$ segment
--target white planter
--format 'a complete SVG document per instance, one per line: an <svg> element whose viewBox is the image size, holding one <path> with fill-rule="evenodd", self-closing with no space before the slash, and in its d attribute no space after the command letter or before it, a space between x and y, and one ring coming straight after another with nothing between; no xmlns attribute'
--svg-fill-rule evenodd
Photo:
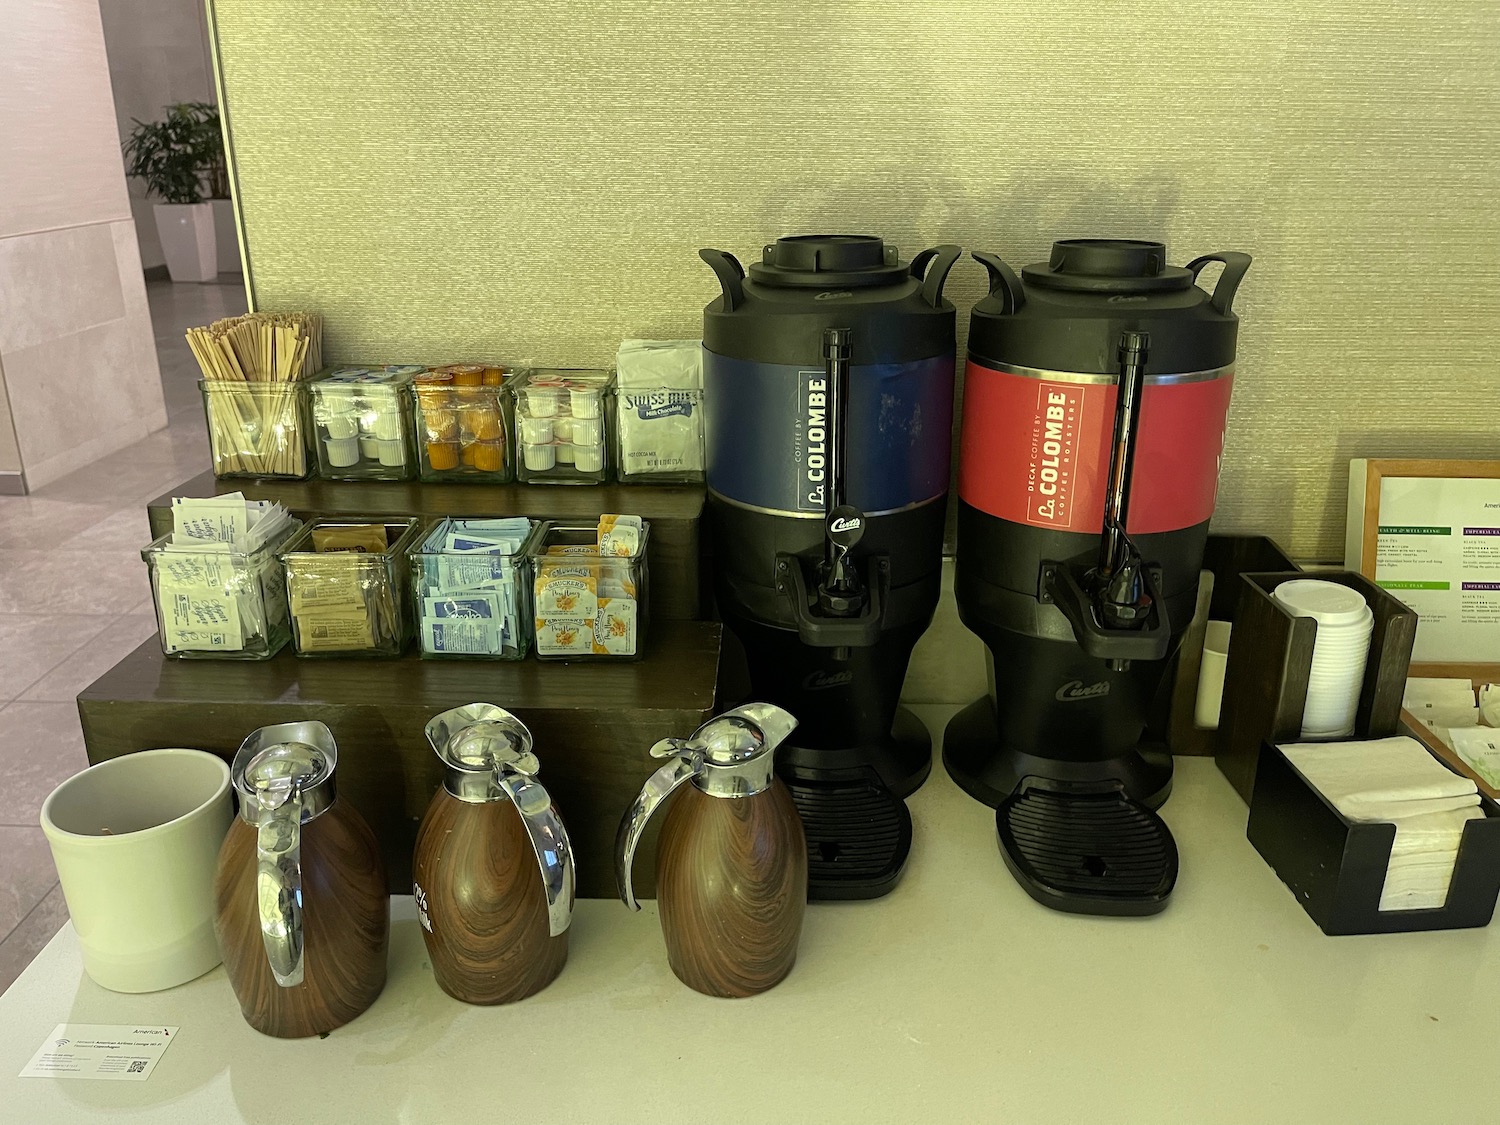
<svg viewBox="0 0 1500 1125"><path fill-rule="evenodd" d="M213 209L211 202L193 204L156 204L154 209L159 237L171 279L175 282L194 282L213 281L218 275L218 258Z"/></svg>
<svg viewBox="0 0 1500 1125"><path fill-rule="evenodd" d="M241 258L232 200L228 199L212 199L211 203L213 210L216 233L218 268L221 273L241 274L242 270Z"/></svg>

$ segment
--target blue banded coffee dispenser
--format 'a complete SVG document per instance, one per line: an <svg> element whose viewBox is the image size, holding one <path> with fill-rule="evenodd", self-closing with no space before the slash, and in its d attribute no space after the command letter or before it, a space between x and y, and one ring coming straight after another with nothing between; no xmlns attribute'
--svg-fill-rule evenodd
<svg viewBox="0 0 1500 1125"><path fill-rule="evenodd" d="M778 239L747 272L728 252L702 250L724 292L705 309L705 412L707 432L707 514L716 598L724 622L746 651L752 697L786 708L801 724L777 758L808 835L812 898L871 898L885 894L900 877L911 842L911 819L902 799L923 783L931 767L931 741L920 721L897 704L912 648L930 622L939 597L941 555L949 477L955 350L955 309L941 296L945 279L961 252L955 245L925 250L906 266L883 240L871 236L813 235Z"/></svg>

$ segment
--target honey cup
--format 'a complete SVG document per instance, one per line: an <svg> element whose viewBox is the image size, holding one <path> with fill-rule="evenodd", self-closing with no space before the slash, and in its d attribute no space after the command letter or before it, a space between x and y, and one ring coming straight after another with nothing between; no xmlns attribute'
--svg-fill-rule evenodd
<svg viewBox="0 0 1500 1125"><path fill-rule="evenodd" d="M479 441L474 443L469 447L473 456L473 467L477 470L485 472L500 472L504 466L504 443L499 441Z"/></svg>
<svg viewBox="0 0 1500 1125"><path fill-rule="evenodd" d="M465 426L477 441L495 441L501 438L501 422L499 408L494 405L471 405L466 409Z"/></svg>
<svg viewBox="0 0 1500 1125"><path fill-rule="evenodd" d="M451 442L458 440L460 435L460 425L457 413L449 408L424 410L423 418L429 441Z"/></svg>
<svg viewBox="0 0 1500 1125"><path fill-rule="evenodd" d="M454 386L478 386L483 384L485 368L479 365L455 365L450 369L453 375Z"/></svg>
<svg viewBox="0 0 1500 1125"><path fill-rule="evenodd" d="M455 441L429 441L426 446L428 463L431 469L435 471L449 471L457 468L459 464L459 444Z"/></svg>
<svg viewBox="0 0 1500 1125"><path fill-rule="evenodd" d="M503 383L508 373L508 369L501 366L488 366L484 369L483 378L483 385L490 386L499 386Z"/></svg>
<svg viewBox="0 0 1500 1125"><path fill-rule="evenodd" d="M464 466L471 467L475 467L475 454L476 444L471 441L462 445L460 453L460 458L461 462Z"/></svg>

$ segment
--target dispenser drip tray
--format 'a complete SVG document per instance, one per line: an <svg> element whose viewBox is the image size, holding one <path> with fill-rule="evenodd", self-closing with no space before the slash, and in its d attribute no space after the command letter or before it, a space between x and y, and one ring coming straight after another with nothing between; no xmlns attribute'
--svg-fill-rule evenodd
<svg viewBox="0 0 1500 1125"><path fill-rule="evenodd" d="M913 829L910 814L903 801L876 781L821 782L788 779L787 784L802 821L808 847L810 900L872 899L885 895L898 882L910 850Z"/></svg>
<svg viewBox="0 0 1500 1125"><path fill-rule="evenodd" d="M996 823L1001 851L1007 867L1032 897L1052 909L1074 913L1121 916L1151 915L1164 909L1178 874L1178 849L1165 823L1151 810L1127 797L1117 788L1105 791L1058 790L1033 780L1021 786L997 808Z"/></svg>

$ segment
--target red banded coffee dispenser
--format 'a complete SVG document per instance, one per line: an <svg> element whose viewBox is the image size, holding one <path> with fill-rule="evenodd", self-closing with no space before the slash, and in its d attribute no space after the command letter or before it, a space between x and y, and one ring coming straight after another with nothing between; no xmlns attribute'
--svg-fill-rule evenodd
<svg viewBox="0 0 1500 1125"><path fill-rule="evenodd" d="M1020 278L997 256L975 253L990 274L990 293L972 311L961 436L956 591L961 618L989 647L990 693L954 718L945 733L944 760L951 777L973 797L997 809L997 829L1006 863L1032 896L1054 908L1084 913L1147 914L1163 909L1177 877L1176 845L1155 810L1170 794L1171 755L1146 732L1167 665L1193 614L1208 523L1213 511L1235 356L1237 318L1229 308L1251 258L1230 251L1170 267L1161 243L1120 240L1071 240L1055 242L1049 262L1025 266ZM1194 282L1211 261L1225 267L1211 296Z"/></svg>

